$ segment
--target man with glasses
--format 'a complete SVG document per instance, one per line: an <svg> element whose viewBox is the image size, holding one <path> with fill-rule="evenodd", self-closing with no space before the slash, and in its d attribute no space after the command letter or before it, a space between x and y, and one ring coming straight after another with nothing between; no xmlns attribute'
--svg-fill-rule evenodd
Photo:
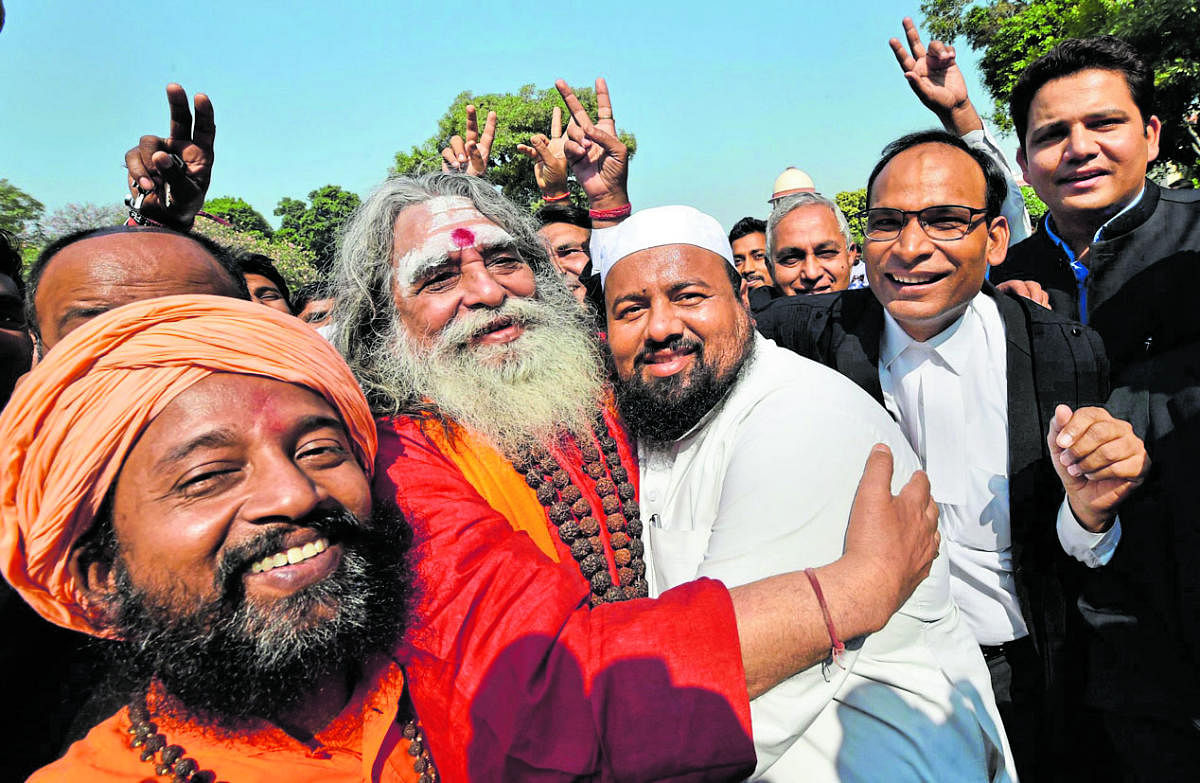
<svg viewBox="0 0 1200 783"><path fill-rule="evenodd" d="M1100 340L1093 332L1024 299L999 294L985 282L985 270L1004 261L1009 231L1000 209L1005 193L1004 177L993 160L949 132L927 131L903 137L887 147L868 180L864 254L871 289L827 297L780 300L758 316L760 328L771 339L841 371L874 396L895 417L929 474L951 566L952 591L988 661L996 696L1022 780L1054 776L1080 760L1055 758L1072 746L1067 731L1081 728L1071 711L1073 684L1068 680L1083 667L1074 646L1078 616L1068 612L1080 563L1093 568L1106 564L1121 538L1116 506L1144 479L1149 464L1142 444L1128 425L1095 406L1107 396L1107 366Z"/></svg>

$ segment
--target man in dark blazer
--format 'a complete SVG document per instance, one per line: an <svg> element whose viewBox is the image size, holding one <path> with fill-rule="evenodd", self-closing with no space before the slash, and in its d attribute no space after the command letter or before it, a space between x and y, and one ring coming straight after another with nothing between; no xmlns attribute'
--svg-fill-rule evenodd
<svg viewBox="0 0 1200 783"><path fill-rule="evenodd" d="M869 179L865 253L872 288L778 301L756 316L761 331L768 337L851 378L896 416L930 473L935 498L941 502L957 599L980 641L1022 780L1051 779L1084 771L1071 733L1080 728L1077 711L1069 708L1078 692L1084 656L1075 645L1081 621L1072 605L1085 564L1096 567L1107 561L1121 537L1115 507L1145 476L1145 453L1130 427L1097 407L1108 395L1107 364L1100 339L1093 331L1024 299L999 294L983 281L986 264L1003 262L1008 230L999 212L1005 180L995 163L951 134L933 131L908 136L890 145ZM1007 501L1001 514L993 501ZM958 405L958 420L946 413Z"/></svg>

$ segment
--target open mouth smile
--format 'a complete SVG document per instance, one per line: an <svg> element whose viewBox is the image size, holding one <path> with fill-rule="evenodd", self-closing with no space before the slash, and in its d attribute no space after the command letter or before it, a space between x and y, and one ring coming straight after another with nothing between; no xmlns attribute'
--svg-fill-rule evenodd
<svg viewBox="0 0 1200 783"><path fill-rule="evenodd" d="M526 327L511 316L501 316L476 333L471 342L476 345L501 344L510 342L522 335Z"/></svg>
<svg viewBox="0 0 1200 783"><path fill-rule="evenodd" d="M950 272L940 273L923 273L909 272L904 274L896 273L886 273L885 277L896 286L903 288L917 288L934 284L948 276Z"/></svg>

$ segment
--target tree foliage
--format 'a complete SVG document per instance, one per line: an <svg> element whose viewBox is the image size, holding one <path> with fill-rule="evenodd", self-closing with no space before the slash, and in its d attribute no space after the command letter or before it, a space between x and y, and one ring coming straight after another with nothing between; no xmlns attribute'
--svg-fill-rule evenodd
<svg viewBox="0 0 1200 783"><path fill-rule="evenodd" d="M866 187L855 190L838 192L833 198L848 220L855 243L861 247L864 240L862 229L862 220L855 217L867 208Z"/></svg>
<svg viewBox="0 0 1200 783"><path fill-rule="evenodd" d="M317 278L320 273L312 255L302 248L277 238L269 239L256 231L244 231L199 217L195 222L193 231L208 237L230 250L258 253L270 257L292 290Z"/></svg>
<svg viewBox="0 0 1200 783"><path fill-rule="evenodd" d="M496 135L491 149L489 165L485 178L502 189L505 196L516 203L534 208L542 201L533 173L533 162L515 149L518 143L527 143L532 135L538 133L549 134L553 107L562 107L564 127L569 116L556 88L538 90L535 85L526 84L515 93L476 95L466 91L457 96L439 121L436 133L424 142L407 152L397 152L391 174L411 175L440 170L442 159L440 152L453 135L463 135L465 131L465 108L468 103L476 106L481 126L488 111L496 111L498 118ZM577 88L573 90L591 117L596 118L595 90L591 88ZM573 178L570 183L573 201L586 203L586 196ZM634 135L621 130L619 137L628 147L631 154L637 149Z"/></svg>
<svg viewBox="0 0 1200 783"><path fill-rule="evenodd" d="M128 208L121 204L98 205L88 202L83 203L69 203L57 209L48 217L38 222L35 229L28 232L31 241L42 244L54 241L61 237L79 231L118 225L124 222L128 216Z"/></svg>
<svg viewBox="0 0 1200 783"><path fill-rule="evenodd" d="M0 177L0 228L19 237L25 234L27 223L36 223L41 217L44 211L44 205L32 196L11 183L6 179Z"/></svg>
<svg viewBox="0 0 1200 783"><path fill-rule="evenodd" d="M1039 198L1034 190L1030 185L1021 186L1021 190L1026 208L1029 214L1031 220L1035 225L1045 215L1048 210L1047 205Z"/></svg>
<svg viewBox="0 0 1200 783"><path fill-rule="evenodd" d="M1024 68L1066 38L1113 34L1134 46L1155 71L1156 113L1163 122L1158 173L1170 168L1187 177L1200 177L1200 139L1197 118L1200 107L1200 3L1195 0L948 0L924 0L922 8L930 38L952 41L962 35L973 49L980 52L985 85L994 101L993 122L1005 131L1012 128L1007 102L1012 89Z"/></svg>
<svg viewBox="0 0 1200 783"><path fill-rule="evenodd" d="M203 207L204 211L228 221L237 231L255 233L269 240L275 232L265 217L247 202L241 198L230 196L222 196L205 201Z"/></svg>
<svg viewBox="0 0 1200 783"><path fill-rule="evenodd" d="M338 233L343 225L360 203L360 197L335 185L327 185L312 191L308 194L308 203L287 197L282 198L273 213L281 218L281 227L275 234L275 238L295 245L311 254L318 269L323 272L331 269L335 255Z"/></svg>

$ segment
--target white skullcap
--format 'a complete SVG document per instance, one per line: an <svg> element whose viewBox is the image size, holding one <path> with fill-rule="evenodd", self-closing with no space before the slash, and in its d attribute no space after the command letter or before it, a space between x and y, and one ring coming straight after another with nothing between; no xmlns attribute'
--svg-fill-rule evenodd
<svg viewBox="0 0 1200 783"><path fill-rule="evenodd" d="M769 203L788 195L800 192L815 192L815 186L813 181L807 173L795 167L790 166L779 175L774 184L774 189Z"/></svg>
<svg viewBox="0 0 1200 783"><path fill-rule="evenodd" d="M602 286L613 267L625 257L642 250L668 245L682 244L695 246L717 254L733 266L733 254L726 234L716 219L694 208L686 206L666 206L639 210L614 228L594 230L591 242L593 263L601 278Z"/></svg>

